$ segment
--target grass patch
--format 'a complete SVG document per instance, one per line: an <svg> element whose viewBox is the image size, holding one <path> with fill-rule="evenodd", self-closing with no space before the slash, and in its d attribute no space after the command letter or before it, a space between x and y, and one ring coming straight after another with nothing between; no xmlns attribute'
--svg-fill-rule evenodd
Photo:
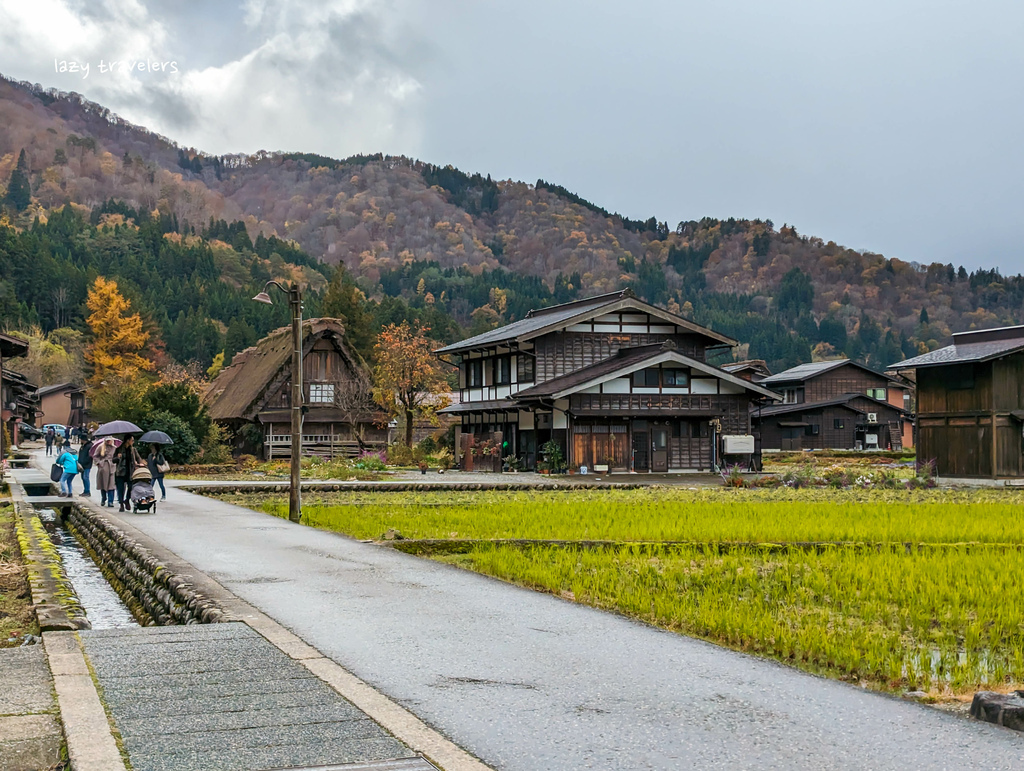
<svg viewBox="0 0 1024 771"><path fill-rule="evenodd" d="M0 647L8 647L20 645L22 637L29 634L38 635L39 631L32 605L30 591L20 549L15 530L15 510L9 501L0 500Z"/></svg>
<svg viewBox="0 0 1024 771"><path fill-rule="evenodd" d="M984 687L1001 690L1024 682L1024 600L1016 585L1024 571L1024 491L980 490L679 489L650 488L637 490L434 492L400 493L342 492L306 496L302 513L310 525L375 540L393 528L409 539L482 539L465 553L437 553L436 559L781 661L815 672L885 690L925 690L937 699L950 698ZM494 544L489 539L616 541L623 545L597 549L563 546ZM283 496L231 495L222 497L280 516L288 516ZM840 542L855 544L804 548L805 543ZM655 543L641 548L628 542Z"/></svg>

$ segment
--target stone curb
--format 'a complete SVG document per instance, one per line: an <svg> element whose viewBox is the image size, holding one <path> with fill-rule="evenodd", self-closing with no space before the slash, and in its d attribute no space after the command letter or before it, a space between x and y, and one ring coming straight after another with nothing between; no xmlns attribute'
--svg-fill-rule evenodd
<svg viewBox="0 0 1024 771"><path fill-rule="evenodd" d="M373 492L377 493L398 492L521 491L574 491L588 489L599 489L624 490L648 488L656 485L649 484L604 482L586 483L579 482L543 483L460 482L447 484L433 483L386 482L378 483L323 483L311 482L302 484L302 491L333 492ZM195 483L179 483L174 486L178 489L196 494L213 496L242 493L275 493L288 489L288 483L232 483L212 484L199 482Z"/></svg>
<svg viewBox="0 0 1024 771"><path fill-rule="evenodd" d="M85 660L77 634L72 632L45 632L43 636L43 643L52 673L72 771L125 771L126 767L114 738L108 718Z"/></svg>
<svg viewBox="0 0 1024 771"><path fill-rule="evenodd" d="M10 485L10 491L14 504L16 533L25 563L35 614L41 631L66 631L91 627L79 602L72 586L64 572L60 558L44 529L34 507L24 501L23 488L12 479Z"/></svg>

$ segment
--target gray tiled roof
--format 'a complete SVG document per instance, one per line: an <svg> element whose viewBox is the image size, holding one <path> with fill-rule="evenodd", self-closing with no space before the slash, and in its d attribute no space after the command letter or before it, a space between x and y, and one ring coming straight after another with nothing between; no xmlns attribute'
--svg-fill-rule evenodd
<svg viewBox="0 0 1024 771"><path fill-rule="evenodd" d="M634 294L628 290L601 295L587 299L530 311L527 317L498 328L436 350L435 354L451 353L492 346L523 338L546 328L569 322L577 317L593 313L602 307L610 306L625 300L632 301L640 311L661 314L677 325L717 341L714 345L735 345L736 341L726 336L677 316L665 310L636 299Z"/></svg>
<svg viewBox="0 0 1024 771"><path fill-rule="evenodd" d="M847 364L851 360L841 359L801 364L776 374L769 376L760 382L768 384L798 380L806 380L842 365Z"/></svg>
<svg viewBox="0 0 1024 771"><path fill-rule="evenodd" d="M621 294L616 292L613 296L603 295L592 298L586 302L554 307L498 328L444 347L435 351L435 353L443 353L472 348L484 347L513 339L561 321L567 321L578 315L618 300Z"/></svg>
<svg viewBox="0 0 1024 771"><path fill-rule="evenodd" d="M890 365L895 369L911 369L943 365L985 361L1020 350L1024 350L1024 337L1013 339L952 345Z"/></svg>

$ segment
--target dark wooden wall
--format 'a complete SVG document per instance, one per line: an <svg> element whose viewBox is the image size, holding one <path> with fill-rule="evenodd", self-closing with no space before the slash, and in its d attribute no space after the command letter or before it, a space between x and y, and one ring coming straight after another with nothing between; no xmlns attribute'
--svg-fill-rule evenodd
<svg viewBox="0 0 1024 771"><path fill-rule="evenodd" d="M1024 354L1017 354L1000 360L920 369L917 373L918 400L917 453L921 460L934 460L939 475L958 477L1024 477L1024 424L1010 413L1024 409Z"/></svg>
<svg viewBox="0 0 1024 771"><path fill-rule="evenodd" d="M680 353L700 361L705 359L704 339L696 335L620 333L555 332L541 337L535 341L536 365L536 382L543 382L611 358L622 348L659 343L669 340L675 342Z"/></svg>
<svg viewBox="0 0 1024 771"><path fill-rule="evenodd" d="M804 383L805 392L804 396L805 402L810 402L830 400L849 393L860 393L865 394L868 388L886 388L889 382L887 378L875 375L848 364L827 372Z"/></svg>

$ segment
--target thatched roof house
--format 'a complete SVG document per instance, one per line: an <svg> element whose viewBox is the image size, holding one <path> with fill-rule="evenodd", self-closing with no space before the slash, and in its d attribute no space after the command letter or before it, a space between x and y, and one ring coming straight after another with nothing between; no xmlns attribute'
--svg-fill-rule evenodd
<svg viewBox="0 0 1024 771"><path fill-rule="evenodd" d="M365 448L384 445L386 438L381 416L372 401L370 377L365 363L344 344L344 326L337 319L309 319L303 323L303 390L304 398L303 441L304 453L325 455L354 454ZM260 452L267 458L290 455L291 327L284 327L274 331L254 346L239 352L210 385L203 396L211 417L235 430L238 450L255 453Z"/></svg>

